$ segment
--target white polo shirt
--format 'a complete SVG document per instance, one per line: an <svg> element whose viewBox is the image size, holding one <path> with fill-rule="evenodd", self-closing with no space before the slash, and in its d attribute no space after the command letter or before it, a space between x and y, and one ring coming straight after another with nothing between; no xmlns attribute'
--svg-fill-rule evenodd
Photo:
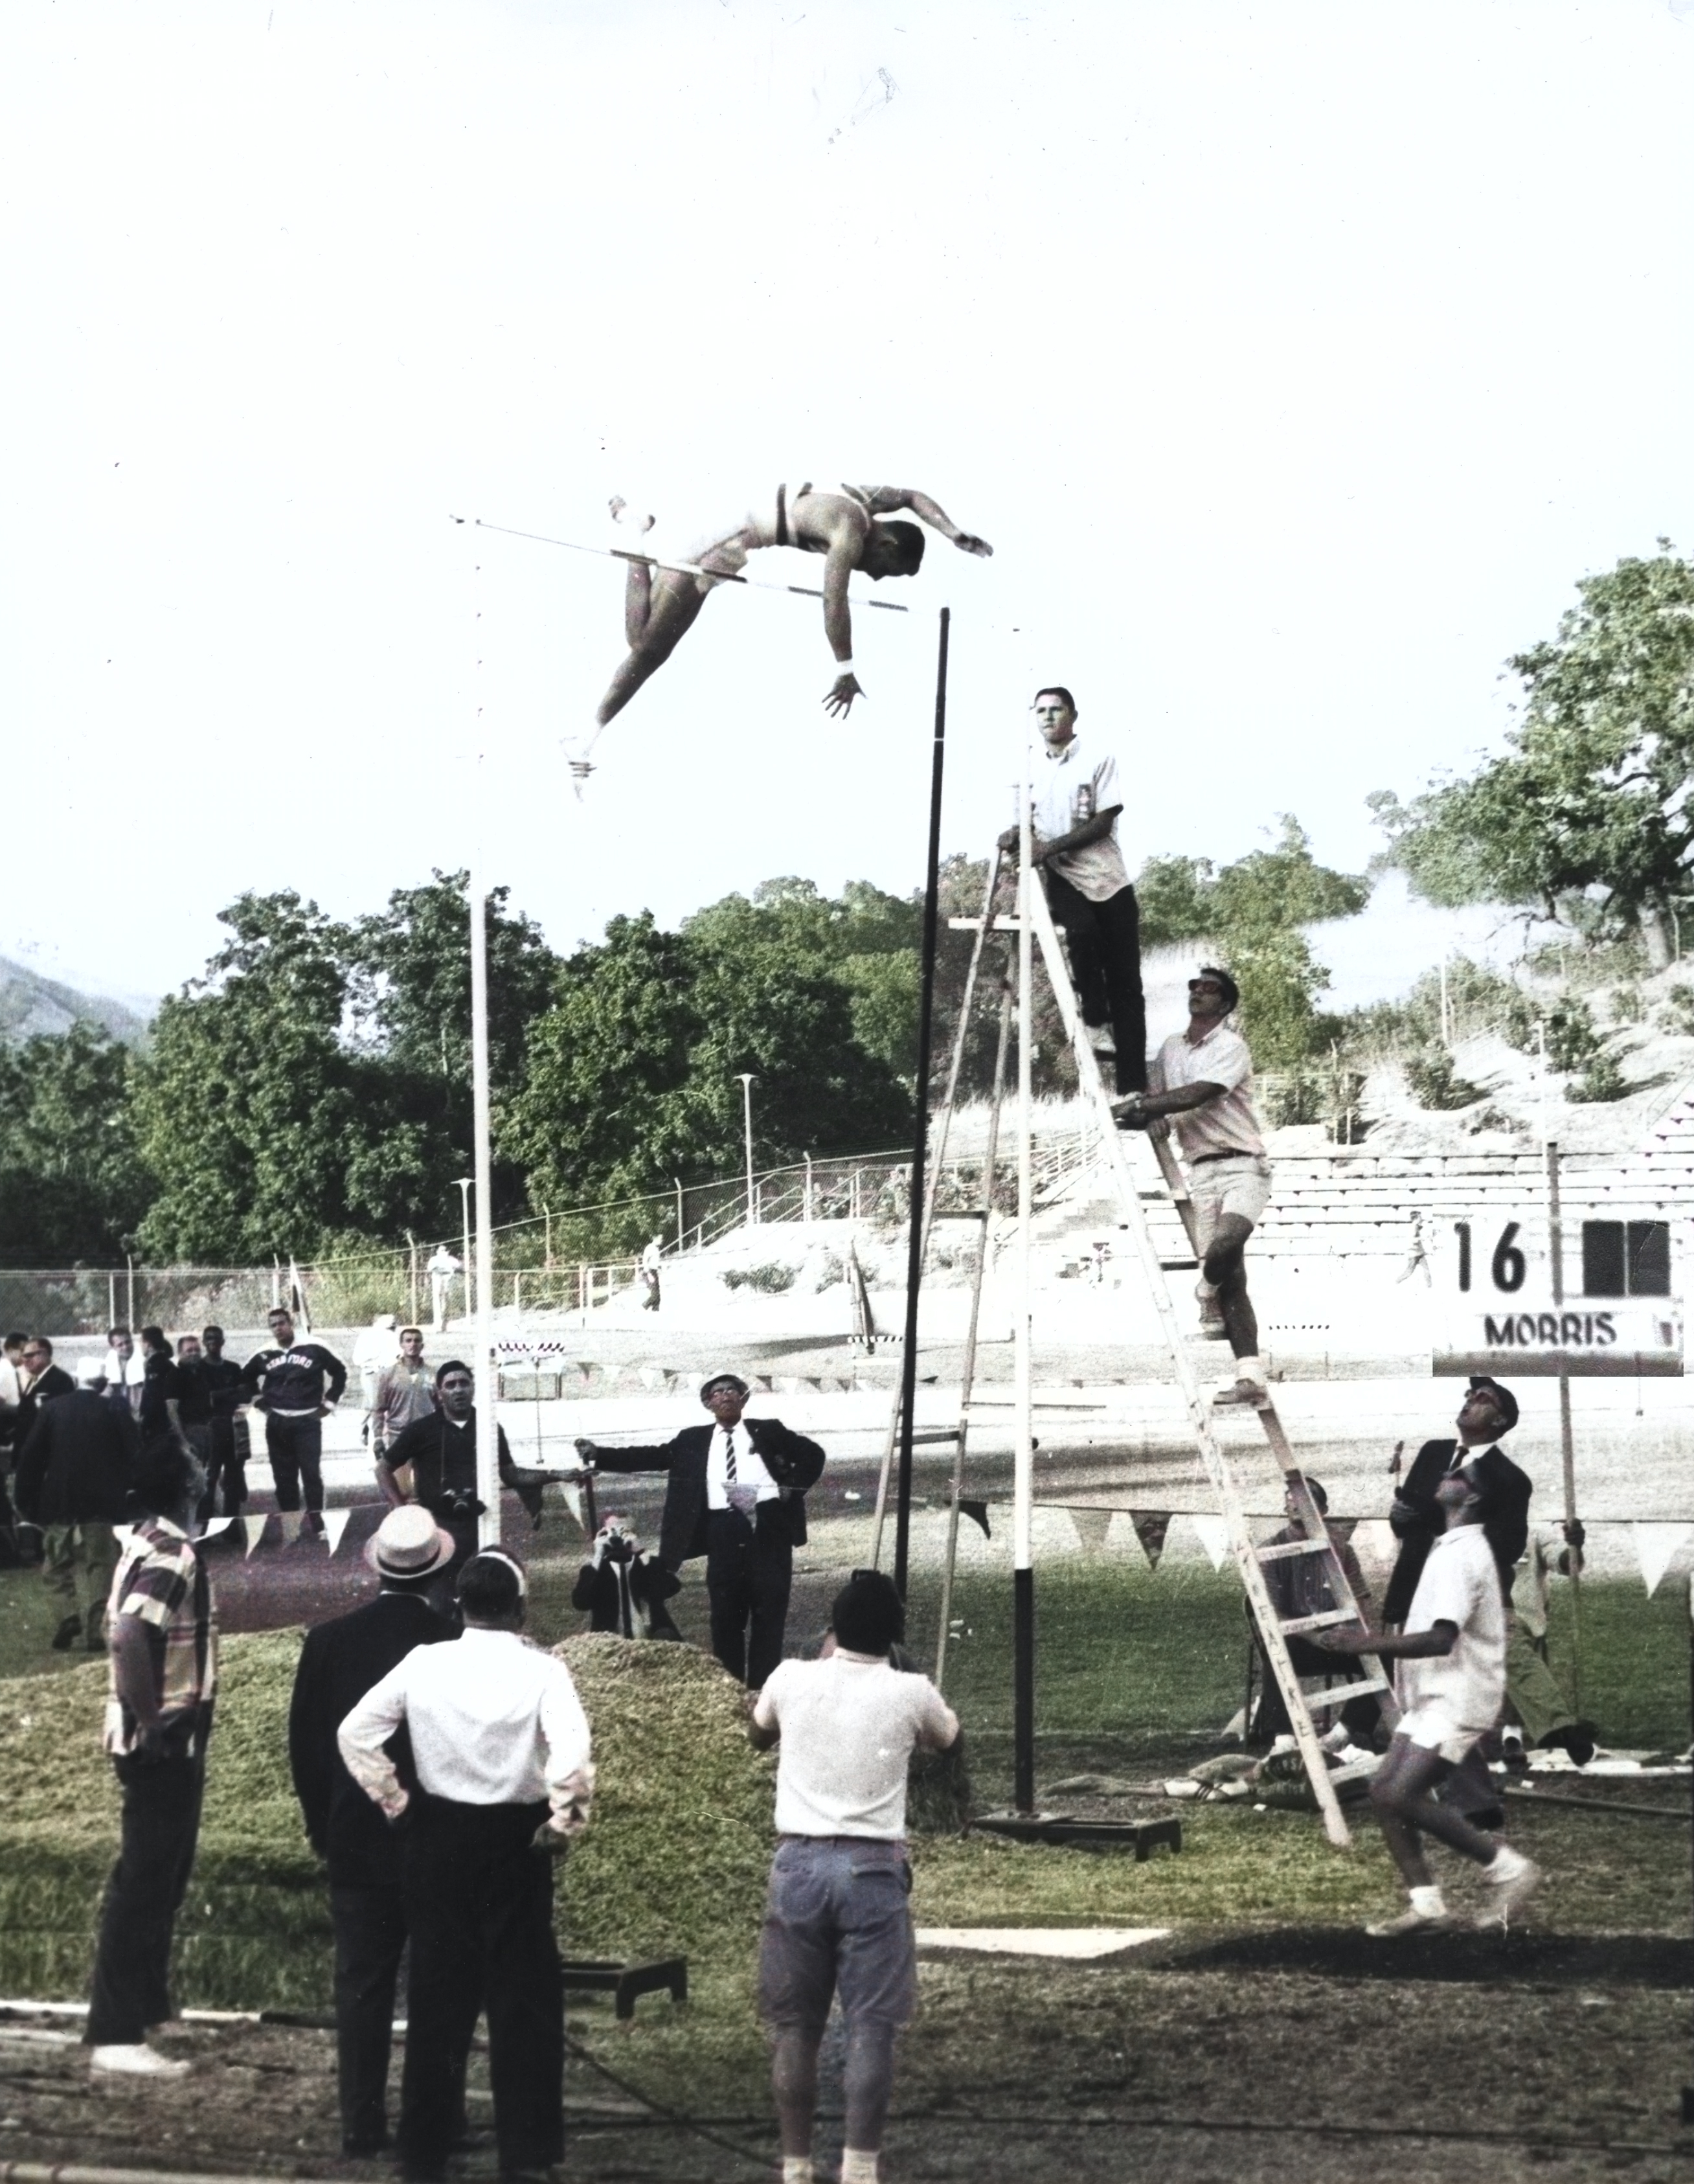
<svg viewBox="0 0 1694 2184"><path fill-rule="evenodd" d="M1439 1621L1451 1622L1459 1632L1452 1652L1443 1658L1406 1658L1399 1664L1402 1709L1440 1708L1463 1731L1479 1734L1495 1726L1503 1705L1506 1688L1507 1618L1496 1558L1482 1524L1472 1524L1450 1528L1440 1534L1429 1550L1403 1627L1408 1634L1431 1630Z"/></svg>
<svg viewBox="0 0 1694 2184"><path fill-rule="evenodd" d="M1037 844L1056 839L1105 811L1122 805L1116 759L1108 753L1084 755L1080 738L1073 736L1059 751L1046 749L1034 764L1032 783L1032 822ZM1057 873L1089 900L1102 902L1129 885L1129 876L1116 838L1116 821L1112 833L1101 839L1048 859L1046 868Z"/></svg>
<svg viewBox="0 0 1694 2184"><path fill-rule="evenodd" d="M1190 1162L1200 1157L1228 1155L1262 1157L1266 1148L1251 1100L1252 1069L1251 1056L1243 1038L1220 1022L1198 1044L1190 1045L1184 1033L1174 1034L1164 1041L1148 1072L1150 1091L1169 1091L1205 1082L1223 1086L1223 1094L1203 1106L1170 1117L1184 1156Z"/></svg>
<svg viewBox="0 0 1694 2184"><path fill-rule="evenodd" d="M779 1834L814 1836L851 1836L894 1841L904 1839L909 1759L915 1747L945 1750L958 1735L958 1719L928 1678L894 1669L885 1659L839 1650L822 1660L785 1659L771 1673L755 1706L754 1720L762 1729L780 1730L775 1824Z"/></svg>

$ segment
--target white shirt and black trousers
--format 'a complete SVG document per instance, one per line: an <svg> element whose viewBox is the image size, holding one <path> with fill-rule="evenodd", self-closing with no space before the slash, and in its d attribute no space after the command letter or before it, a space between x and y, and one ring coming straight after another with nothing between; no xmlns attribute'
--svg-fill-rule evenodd
<svg viewBox="0 0 1694 2184"><path fill-rule="evenodd" d="M596 1468L617 1473L667 1472L668 1484L660 1534L660 1560L674 1572L684 1560L705 1556L712 1650L725 1669L752 1689L759 1689L782 1658L792 1576L793 1550L806 1540L805 1494L822 1473L825 1453L816 1443L785 1428L777 1419L743 1418L733 1429L717 1424L686 1429L662 1446L594 1450Z"/></svg>
<svg viewBox="0 0 1694 2184"><path fill-rule="evenodd" d="M406 2039L398 2144L403 2178L429 2184L443 2177L458 2126L464 2068L480 2008L486 2008L499 2167L504 2173L543 2170L563 2157L564 1990L553 1924L553 1859L533 1842L538 1829L575 1799L584 1810L592 1785L588 1727L566 1664L511 1632L471 1628L452 1642L418 1647L371 1691L341 1724L339 1749L352 1776L391 1816L400 1802L400 1785L385 1746L404 1724L418 1786L399 1816L398 1837L410 1950Z"/></svg>
<svg viewBox="0 0 1694 2184"><path fill-rule="evenodd" d="M1083 1020L1090 1028L1111 1024L1116 1056L1116 1090L1119 1095L1147 1089L1145 1009L1140 969L1138 901L1117 843L1113 833L1047 860L1041 867L1051 916L1064 933ZM1110 754L1084 750L1082 738L1073 736L1067 744L1037 759L1032 788L1032 816L1036 844L1058 838L1122 802L1116 760Z"/></svg>

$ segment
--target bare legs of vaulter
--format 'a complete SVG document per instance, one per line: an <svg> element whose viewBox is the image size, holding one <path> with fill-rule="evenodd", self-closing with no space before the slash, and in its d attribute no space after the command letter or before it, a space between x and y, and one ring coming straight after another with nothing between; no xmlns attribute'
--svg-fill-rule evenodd
<svg viewBox="0 0 1694 2184"><path fill-rule="evenodd" d="M1239 1358L1257 1357L1258 1350L1257 1321L1248 1292L1244 1256L1245 1246L1252 1232L1252 1223L1239 1214L1221 1214L1203 1256L1201 1269L1205 1281L1214 1288L1233 1355Z"/></svg>

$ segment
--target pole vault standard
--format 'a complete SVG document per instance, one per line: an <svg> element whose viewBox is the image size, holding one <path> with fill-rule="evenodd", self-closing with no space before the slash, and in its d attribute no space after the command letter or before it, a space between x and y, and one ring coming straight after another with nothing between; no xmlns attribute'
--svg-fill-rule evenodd
<svg viewBox="0 0 1694 2184"><path fill-rule="evenodd" d="M476 702L471 849L467 902L471 981L475 1222L474 1334L476 1386L476 1438L477 1497L483 1506L477 1526L480 1547L500 1544L500 1485L498 1463L498 1365L493 1343L493 1245L487 911L487 801L482 706ZM476 613L477 676L481 669L480 598ZM473 562L473 575L480 577L480 562Z"/></svg>
<svg viewBox="0 0 1694 2184"><path fill-rule="evenodd" d="M1015 1330L1015 1420L1013 1533L1014 1643L1014 1803L1020 1814L1034 1811L1034 1607L1033 1555L1033 1393L1031 1346L1033 1298L1033 838L1030 752L1026 738L1020 801L1017 905L1018 1303ZM990 903L984 907L985 921L993 913Z"/></svg>
<svg viewBox="0 0 1694 2184"><path fill-rule="evenodd" d="M950 610L944 606L939 614L925 900L922 944L920 1012L914 1147L911 1176L908 1265L902 1367L894 1581L903 1600L907 1591L920 1291L927 1240L926 1166L939 920L939 884Z"/></svg>

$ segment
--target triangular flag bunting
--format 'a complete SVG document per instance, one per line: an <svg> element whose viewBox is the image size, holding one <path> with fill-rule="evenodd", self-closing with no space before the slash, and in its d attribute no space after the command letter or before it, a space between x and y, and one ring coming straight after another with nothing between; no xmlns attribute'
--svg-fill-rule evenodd
<svg viewBox="0 0 1694 2184"><path fill-rule="evenodd" d="M1134 1529L1151 1568L1156 1569L1172 1518L1171 1512L1136 1512L1130 1514Z"/></svg>
<svg viewBox="0 0 1694 2184"><path fill-rule="evenodd" d="M231 1528L236 1520L233 1517L226 1516L211 1519L205 1524L200 1535L201 1541L209 1540L218 1536Z"/></svg>
<svg viewBox="0 0 1694 2184"><path fill-rule="evenodd" d="M249 1559L262 1540L269 1520L263 1516L240 1518L244 1535L244 1554Z"/></svg>
<svg viewBox="0 0 1694 2184"><path fill-rule="evenodd" d="M322 1513L323 1534L330 1556L334 1557L351 1518L352 1511L349 1507L331 1511L327 1510Z"/></svg>
<svg viewBox="0 0 1694 2184"><path fill-rule="evenodd" d="M1390 1563L1396 1557L1398 1545L1391 1527L1385 1518L1362 1520L1353 1529L1351 1543L1358 1557L1381 1564Z"/></svg>
<svg viewBox="0 0 1694 2184"><path fill-rule="evenodd" d="M1097 1554L1103 1549L1114 1513L1110 1510L1073 1507L1069 1513L1077 1528L1084 1553L1090 1556Z"/></svg>
<svg viewBox="0 0 1694 2184"><path fill-rule="evenodd" d="M298 1539L304 1522L304 1513L301 1511L279 1512L283 1546L291 1546Z"/></svg>
<svg viewBox="0 0 1694 2184"><path fill-rule="evenodd" d="M1193 1515L1190 1520L1214 1571L1220 1569L1229 1552L1229 1528L1225 1520L1222 1516Z"/></svg>
<svg viewBox="0 0 1694 2184"><path fill-rule="evenodd" d="M1639 1564L1648 1597L1652 1596L1682 1546L1694 1532L1694 1525L1686 1523L1636 1523L1631 1527Z"/></svg>
<svg viewBox="0 0 1694 2184"><path fill-rule="evenodd" d="M958 1507L961 1515L970 1518L979 1526L985 1538L991 1538L988 1502L982 1500L967 1499L961 1497Z"/></svg>

